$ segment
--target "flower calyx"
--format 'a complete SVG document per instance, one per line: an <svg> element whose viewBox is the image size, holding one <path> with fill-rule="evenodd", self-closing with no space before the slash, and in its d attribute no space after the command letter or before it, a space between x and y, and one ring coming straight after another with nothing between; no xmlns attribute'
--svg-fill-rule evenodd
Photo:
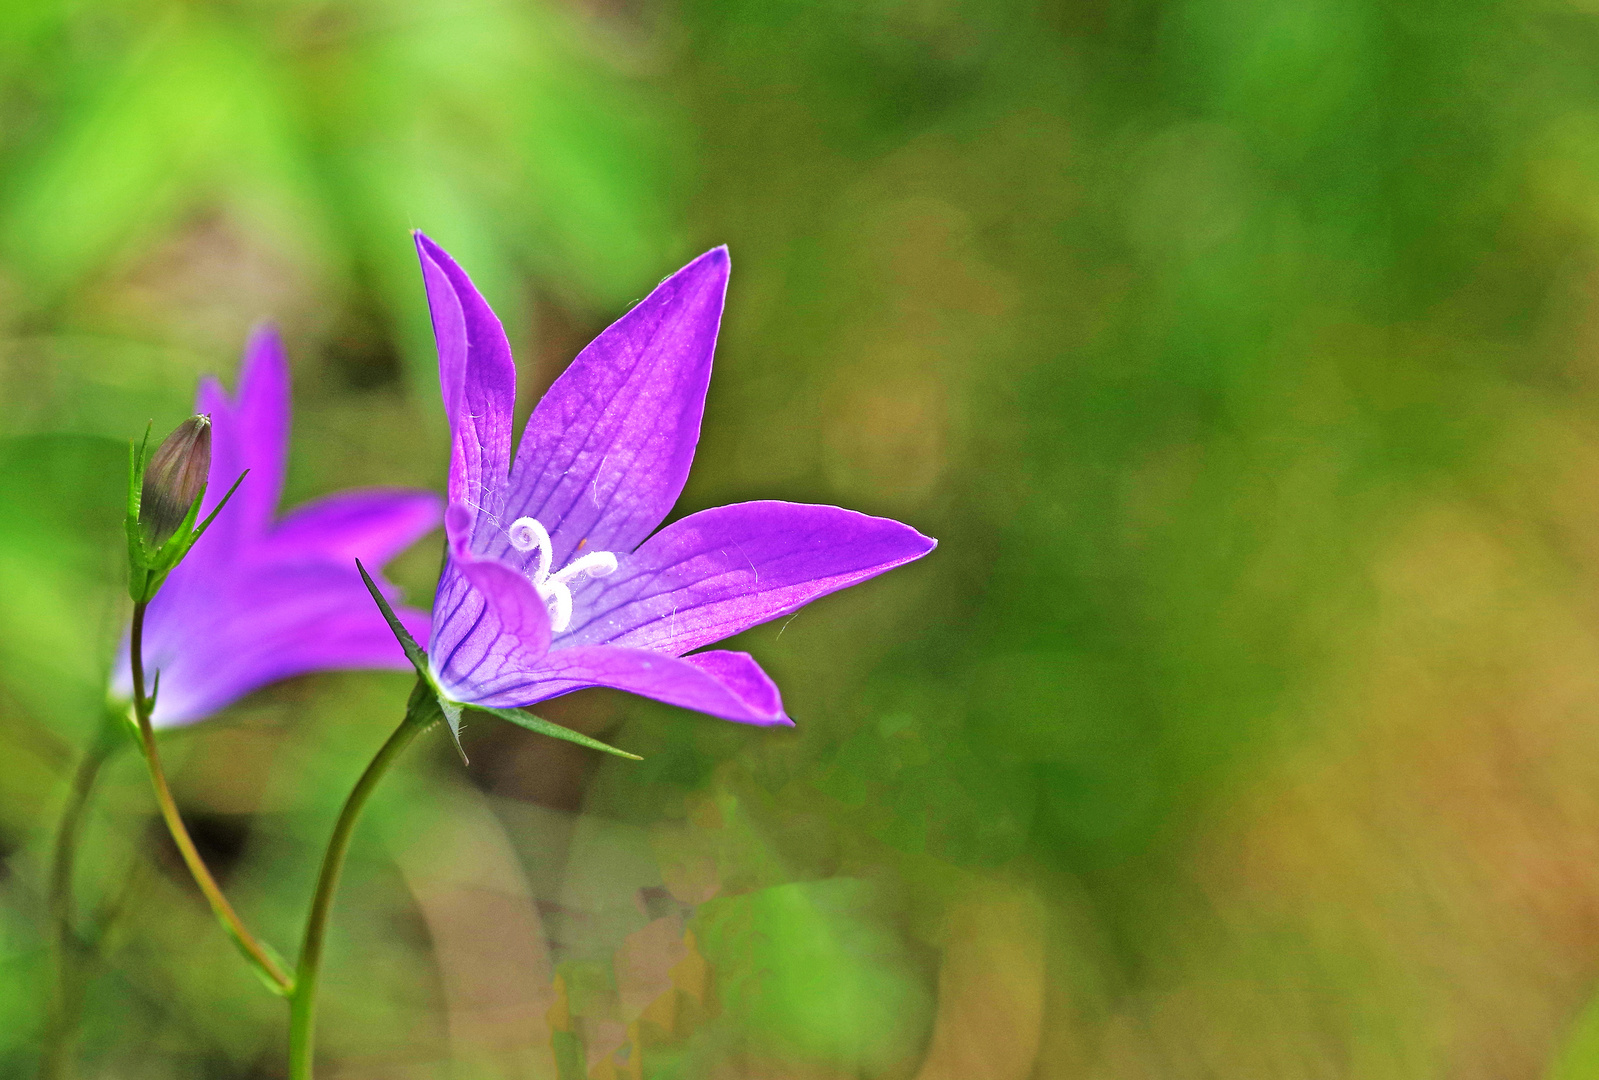
<svg viewBox="0 0 1599 1080"><path fill-rule="evenodd" d="M191 417L165 438L153 455L148 455L149 427L139 444L130 444L130 468L126 523L130 570L129 592L135 603L147 603L220 512L244 478L243 473L204 521L197 522L209 471L211 443L210 417L201 413Z"/></svg>
<svg viewBox="0 0 1599 1080"><path fill-rule="evenodd" d="M642 758L519 709L507 709L454 700L444 693L433 676L427 655L400 620L376 583L358 559L356 565L366 586L418 676L407 707L407 717L427 728L441 719L445 720L464 763L467 759L460 741L461 718L466 709L489 713L534 732L633 760Z"/></svg>

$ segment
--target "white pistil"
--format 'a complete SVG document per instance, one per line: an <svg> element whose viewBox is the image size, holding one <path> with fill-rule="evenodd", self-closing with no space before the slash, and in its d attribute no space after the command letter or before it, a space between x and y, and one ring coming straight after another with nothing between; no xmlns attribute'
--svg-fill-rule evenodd
<svg viewBox="0 0 1599 1080"><path fill-rule="evenodd" d="M530 517L520 517L512 523L507 533L513 547L522 552L537 550L537 562L530 576L534 588L550 609L551 629L554 633L563 632L570 624L574 606L569 583L584 575L595 578L607 576L617 570L618 562L614 553L602 551L589 552L553 574L549 572L553 561L553 546L548 532L540 522Z"/></svg>

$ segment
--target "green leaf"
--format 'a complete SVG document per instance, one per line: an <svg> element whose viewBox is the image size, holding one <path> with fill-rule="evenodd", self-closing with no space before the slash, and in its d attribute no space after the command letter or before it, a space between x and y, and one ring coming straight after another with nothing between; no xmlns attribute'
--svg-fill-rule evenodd
<svg viewBox="0 0 1599 1080"><path fill-rule="evenodd" d="M464 707L491 714L528 730L635 761L644 760L639 756L619 749L580 733L521 710L497 708L463 702Z"/></svg>

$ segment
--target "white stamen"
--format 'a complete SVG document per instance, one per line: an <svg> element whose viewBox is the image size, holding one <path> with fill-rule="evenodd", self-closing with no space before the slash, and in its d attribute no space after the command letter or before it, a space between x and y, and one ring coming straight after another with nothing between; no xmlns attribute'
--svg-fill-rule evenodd
<svg viewBox="0 0 1599 1080"><path fill-rule="evenodd" d="M556 633L564 631L570 624L573 612L573 601L569 583L580 576L603 577L615 572L619 563L614 553L599 551L591 552L577 559L558 572L550 574L553 558L553 545L548 532L540 522L530 517L522 517L515 520L506 532L512 546L523 553L537 549L537 564L529 576L537 592L550 608L551 630Z"/></svg>
<svg viewBox="0 0 1599 1080"><path fill-rule="evenodd" d="M520 551L530 551L536 547L540 553L538 567L534 574L535 583L548 576L553 557L553 550L550 536L544 526L532 517L520 517L514 521L508 530L508 536L513 546Z"/></svg>
<svg viewBox="0 0 1599 1080"><path fill-rule="evenodd" d="M563 584L553 583L545 587L548 591L540 590L550 609L551 632L556 633L564 631L570 624L573 608L573 600L569 589Z"/></svg>
<svg viewBox="0 0 1599 1080"><path fill-rule="evenodd" d="M550 577L554 580L567 583L582 573L595 578L608 576L618 568L618 561L613 553L602 551L594 551L581 557Z"/></svg>

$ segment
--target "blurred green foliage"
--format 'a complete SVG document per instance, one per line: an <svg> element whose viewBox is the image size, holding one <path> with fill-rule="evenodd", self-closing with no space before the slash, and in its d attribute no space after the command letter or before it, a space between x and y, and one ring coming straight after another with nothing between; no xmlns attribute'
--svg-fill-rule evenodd
<svg viewBox="0 0 1599 1080"><path fill-rule="evenodd" d="M1599 938L1599 514L1599 8L1586 0L1328 0L463 2L42 0L0 15L0 946L0 1074L31 1075L50 975L42 895L49 840L72 761L89 735L121 618L115 534L123 439L183 415L199 371L229 372L251 321L284 323L297 377L289 503L358 483L442 483L446 453L408 227L423 227L458 255L505 318L518 353L525 409L585 341L689 256L726 241L735 270L699 456L680 512L757 496L831 502L905 519L942 542L935 556L739 639L781 682L797 731L751 731L618 696L574 695L548 713L647 758L613 763L482 718L464 733L469 770L437 739L383 789L359 835L333 927L321 1036L330 1076L1043 1079L1055 1077L1589 1075ZM100 792L78 881L87 927L105 925L77 1048L81 1076L280 1077L285 1018L235 961L162 839L136 762L124 756ZM404 678L356 673L295 680L168 740L178 795L252 926L288 949L337 803L404 705ZM436 539L402 559L395 576L423 603L440 555Z"/></svg>
<svg viewBox="0 0 1599 1080"><path fill-rule="evenodd" d="M12 322L97 323L85 299L100 282L196 228L196 218L225 218L324 307L360 306L399 340L415 363L418 389L429 386L431 355L425 317L417 313L407 231L421 211L519 320L517 279L531 276L581 303L616 306L648 280L668 231L670 112L613 71L573 11L500 1L190 4L165 0L118 0L107 4L22 3L8 15L0 72L7 114L0 247L6 258Z"/></svg>

